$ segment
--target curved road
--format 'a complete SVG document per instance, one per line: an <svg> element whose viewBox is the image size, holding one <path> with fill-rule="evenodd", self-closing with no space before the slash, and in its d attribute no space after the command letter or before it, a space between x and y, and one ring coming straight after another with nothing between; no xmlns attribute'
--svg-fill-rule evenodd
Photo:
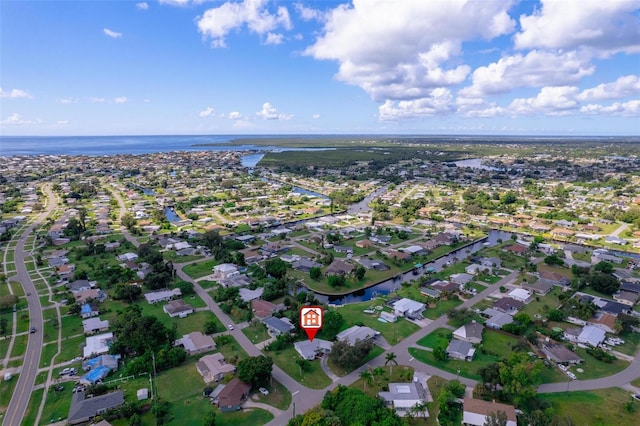
<svg viewBox="0 0 640 426"><path fill-rule="evenodd" d="M15 252L16 275L9 279L20 282L26 294L30 292L30 296L26 296L28 304L30 321L30 327L35 327L37 331L33 334L28 334L28 341L21 371L15 389L4 417L3 425L10 426L19 425L24 417L34 385L39 366L43 342L42 330L43 326L43 314L39 296L25 265L25 259L31 255L25 251L26 240L36 227L49 216L56 207L55 197L48 184L45 184L44 189L49 201L47 207L23 233L18 241Z"/></svg>

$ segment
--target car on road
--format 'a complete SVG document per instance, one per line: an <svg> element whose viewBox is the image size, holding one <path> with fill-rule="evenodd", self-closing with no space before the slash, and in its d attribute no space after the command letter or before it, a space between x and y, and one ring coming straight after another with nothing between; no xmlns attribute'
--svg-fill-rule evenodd
<svg viewBox="0 0 640 426"><path fill-rule="evenodd" d="M27 291L26 296L30 296L31 294L32 293L28 292Z"/></svg>
<svg viewBox="0 0 640 426"><path fill-rule="evenodd" d="M32 333L32 334L36 332L36 328L35 327L31 327L30 329L30 333Z"/></svg>
<svg viewBox="0 0 640 426"><path fill-rule="evenodd" d="M266 388L262 387L260 387L259 390L263 395L268 395L269 393L269 392Z"/></svg>
<svg viewBox="0 0 640 426"><path fill-rule="evenodd" d="M234 326L230 324L228 326L229 331L230 330L234 330Z"/></svg>

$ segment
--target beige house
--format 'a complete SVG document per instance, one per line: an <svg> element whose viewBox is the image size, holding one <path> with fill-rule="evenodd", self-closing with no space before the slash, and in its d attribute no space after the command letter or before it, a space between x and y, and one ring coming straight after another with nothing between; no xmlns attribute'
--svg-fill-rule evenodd
<svg viewBox="0 0 640 426"><path fill-rule="evenodd" d="M196 368L198 372L202 377L206 384L214 381L218 381L222 379L225 374L232 373L236 370L235 366L226 362L223 355L219 353L208 355L201 358L196 364Z"/></svg>

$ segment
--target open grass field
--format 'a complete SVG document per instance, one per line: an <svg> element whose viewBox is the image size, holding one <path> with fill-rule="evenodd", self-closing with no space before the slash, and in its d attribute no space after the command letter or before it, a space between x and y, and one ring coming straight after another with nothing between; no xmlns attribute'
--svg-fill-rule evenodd
<svg viewBox="0 0 640 426"><path fill-rule="evenodd" d="M545 305L550 309L555 309L559 306L560 302L558 296L562 291L558 286L554 286L550 292L546 295L542 296L534 296L532 300L524 306L524 308L519 312L525 313L532 317L536 314L543 314Z"/></svg>
<svg viewBox="0 0 640 426"><path fill-rule="evenodd" d="M629 362L617 359L611 363L606 363L598 360L591 356L583 348L577 348L573 351L584 360L578 367L585 371L582 373L576 372L576 368L571 369L576 375L579 380L583 380L592 379L609 376L625 369L629 364Z"/></svg>
<svg viewBox="0 0 640 426"><path fill-rule="evenodd" d="M32 392L30 397L28 406L23 419L22 420L21 425L26 426L33 426L35 423L35 421L39 407L39 405L42 399L44 391L43 389L39 389Z"/></svg>
<svg viewBox="0 0 640 426"><path fill-rule="evenodd" d="M63 420L68 416L71 400L73 395L71 389L74 387L75 383L71 382L64 382L59 385L64 387L64 391L57 391L51 386L46 396L46 399L41 418L40 424L44 425Z"/></svg>
<svg viewBox="0 0 640 426"><path fill-rule="evenodd" d="M337 308L345 321L344 329L352 326L358 323L362 324L380 332L387 342L394 345L419 330L419 326L400 317L395 323L384 323L377 320L378 315L374 314L367 314L362 311L376 305L375 301L345 305Z"/></svg>
<svg viewBox="0 0 640 426"><path fill-rule="evenodd" d="M623 332L618 335L625 341L625 344L616 346L613 348L617 351L629 355L633 356L636 352L640 341L640 334L633 332Z"/></svg>
<svg viewBox="0 0 640 426"><path fill-rule="evenodd" d="M441 300L436 302L435 308L427 308L423 314L427 318L434 320L446 314L464 302L458 299L451 299L449 300Z"/></svg>
<svg viewBox="0 0 640 426"><path fill-rule="evenodd" d="M271 384L265 388L269 391L269 395L264 395L259 392L254 392L251 397L252 400L258 402L267 404L279 409L286 410L292 402L292 396L288 389L274 378Z"/></svg>
<svg viewBox="0 0 640 426"><path fill-rule="evenodd" d="M266 340L270 338L265 326L261 323L253 323L248 326L242 329L243 334L245 334L250 341L255 344Z"/></svg>
<svg viewBox="0 0 640 426"><path fill-rule="evenodd" d="M640 402L634 402L636 410L633 414L625 410L624 405L628 400L630 393L619 388L599 389L601 390L568 392L549 394L539 394L541 398L551 402L554 410L554 418L561 420L570 417L574 425L606 426L611 425L626 426L637 426L640 422Z"/></svg>
<svg viewBox="0 0 640 426"><path fill-rule="evenodd" d="M18 375L14 375L11 380L7 381L3 380L0 383L0 413L6 412L7 407L13 394L14 389L18 380Z"/></svg>
<svg viewBox="0 0 640 426"><path fill-rule="evenodd" d="M439 328L417 341L417 344L427 347L434 348L442 346L447 346L452 336L452 331L448 329L443 328Z"/></svg>
<svg viewBox="0 0 640 426"><path fill-rule="evenodd" d="M203 277L209 275L213 273L212 268L219 263L213 259L209 259L201 262L194 263L187 265L182 268L184 272L192 278L195 279Z"/></svg>
<svg viewBox="0 0 640 426"><path fill-rule="evenodd" d="M322 370L319 359L312 361L309 371L301 371L295 361L301 357L292 346L282 350L270 352L265 352L266 355L271 357L276 364L295 380L307 387L314 389L321 389L333 383Z"/></svg>

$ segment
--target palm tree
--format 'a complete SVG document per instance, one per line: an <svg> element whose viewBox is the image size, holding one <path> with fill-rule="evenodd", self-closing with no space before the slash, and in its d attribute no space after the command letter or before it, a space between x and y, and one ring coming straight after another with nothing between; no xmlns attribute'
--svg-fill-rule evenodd
<svg viewBox="0 0 640 426"><path fill-rule="evenodd" d="M371 383L373 377L371 371L369 370L365 370L360 373L360 377L363 381L364 385L364 390L366 390L366 385Z"/></svg>
<svg viewBox="0 0 640 426"><path fill-rule="evenodd" d="M384 369L381 367L376 367L372 372L373 377L377 378L376 379L376 384L379 388L380 386L380 382L379 378L383 376L384 374Z"/></svg>
<svg viewBox="0 0 640 426"><path fill-rule="evenodd" d="M396 360L397 357L395 353L393 352L389 352L391 353L386 354L385 361L385 367L388 363L390 367L390 377L392 374L392 368L393 364L398 365L398 363Z"/></svg>

